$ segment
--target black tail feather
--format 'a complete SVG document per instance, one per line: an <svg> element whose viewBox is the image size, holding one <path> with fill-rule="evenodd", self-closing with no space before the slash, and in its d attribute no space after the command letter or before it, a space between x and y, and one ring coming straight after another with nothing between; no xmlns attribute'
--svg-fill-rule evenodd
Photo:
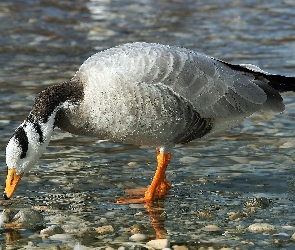
<svg viewBox="0 0 295 250"><path fill-rule="evenodd" d="M256 71L255 69L251 69L246 67L242 65L237 65L226 63L225 62L226 65L235 70L236 70L249 73L259 79L264 79L268 80L268 85L279 92L284 92L291 91L295 92L295 77L286 76L271 74L262 71Z"/></svg>
<svg viewBox="0 0 295 250"><path fill-rule="evenodd" d="M267 79L269 81L268 84L269 85L273 88L279 92L284 92L291 91L295 92L295 77L286 76L278 75L274 75L262 74L263 78Z"/></svg>

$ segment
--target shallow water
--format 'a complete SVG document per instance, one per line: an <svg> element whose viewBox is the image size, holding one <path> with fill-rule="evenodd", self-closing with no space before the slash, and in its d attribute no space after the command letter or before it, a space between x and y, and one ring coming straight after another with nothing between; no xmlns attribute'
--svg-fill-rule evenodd
<svg viewBox="0 0 295 250"><path fill-rule="evenodd" d="M2 248L17 249L28 247L39 249L47 249L57 245L66 249L89 247L110 247L117 249L121 246L138 249L157 236L150 218L156 214L160 236L169 238L171 249L177 249L176 245L194 249L213 247L217 249L224 247L246 249L294 249L294 243L290 238L295 232L294 222L295 218L294 199L295 184L294 175L294 139L295 131L294 118L295 112L294 93L285 98L286 111L279 116L272 117L258 114L244 121L240 126L217 137L192 142L175 148L167 176L173 186L164 204L155 204L152 212L139 205L119 205L111 201L123 197L125 188L147 187L153 175L156 162L154 148L106 142L97 139L72 136L59 130L54 133L50 146L35 168L25 176L10 203L1 202L0 211L9 208L15 213L20 210L33 209L42 214L45 220L43 227L2 229L0 236ZM48 85L68 80L87 57L100 50L127 42L139 41L154 42L187 47L233 63L252 63L270 72L294 76L295 56L294 1L212 1L148 1L35 1L0 2L0 135L1 188L4 189L6 175L5 156L5 147L14 130L29 113L34 97ZM257 222L266 222L278 228L274 233L251 233L246 227ZM41 237L40 230L51 225L60 225L67 235L53 238ZM253 210L249 204L255 197L266 199L270 203L262 207L256 202ZM128 238L136 232L144 234L146 238L137 244ZM102 226L113 226L113 231L100 234L95 230ZM211 224L219 226L219 231L207 231L201 228ZM230 219L231 212L244 215L234 220Z"/></svg>

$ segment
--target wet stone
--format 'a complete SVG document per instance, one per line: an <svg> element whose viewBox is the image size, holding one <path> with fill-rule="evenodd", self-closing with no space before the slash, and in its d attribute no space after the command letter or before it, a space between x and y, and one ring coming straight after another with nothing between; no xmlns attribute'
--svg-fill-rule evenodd
<svg viewBox="0 0 295 250"><path fill-rule="evenodd" d="M62 241L68 241L72 239L72 236L69 234L55 234L49 237L51 240L56 240L64 242Z"/></svg>
<svg viewBox="0 0 295 250"><path fill-rule="evenodd" d="M292 235L290 238L292 241L295 241L295 233L293 234Z"/></svg>
<svg viewBox="0 0 295 250"><path fill-rule="evenodd" d="M198 216L203 219L212 219L214 216L215 215L211 212L199 212Z"/></svg>
<svg viewBox="0 0 295 250"><path fill-rule="evenodd" d="M135 162L130 162L127 164L129 167L133 167L137 166L137 163Z"/></svg>
<svg viewBox="0 0 295 250"><path fill-rule="evenodd" d="M287 226L282 226L282 229L295 231L295 227L294 226L290 226L286 225Z"/></svg>
<svg viewBox="0 0 295 250"><path fill-rule="evenodd" d="M241 212L232 212L234 213L230 213L229 218L231 220L236 220L241 218L249 216L245 213Z"/></svg>
<svg viewBox="0 0 295 250"><path fill-rule="evenodd" d="M290 235L286 233L275 233L277 234L273 234L272 237L273 238L277 240L285 241L290 239Z"/></svg>
<svg viewBox="0 0 295 250"><path fill-rule="evenodd" d="M56 225L52 225L40 231L40 235L43 236L51 236L55 234L60 234L64 233L64 231L60 226Z"/></svg>
<svg viewBox="0 0 295 250"><path fill-rule="evenodd" d="M194 157L188 156L186 156L181 158L180 157L179 162L186 164L189 164L196 163L198 160L199 159Z"/></svg>
<svg viewBox="0 0 295 250"><path fill-rule="evenodd" d="M110 247L106 247L105 250L116 250L114 248Z"/></svg>
<svg viewBox="0 0 295 250"><path fill-rule="evenodd" d="M174 250L187 250L189 249L185 246L180 246L176 245L172 247L173 249Z"/></svg>
<svg viewBox="0 0 295 250"><path fill-rule="evenodd" d="M135 233L137 234L133 234L133 235L129 237L130 240L138 242L143 241L146 239L146 235L139 233Z"/></svg>
<svg viewBox="0 0 295 250"><path fill-rule="evenodd" d="M145 227L143 225L137 224L133 226L132 225L130 232L133 234L139 234L144 232L145 231Z"/></svg>
<svg viewBox="0 0 295 250"><path fill-rule="evenodd" d="M146 246L153 247L155 249L161 249L169 247L169 243L168 239L157 239L155 240L151 240L145 244L148 245Z"/></svg>
<svg viewBox="0 0 295 250"><path fill-rule="evenodd" d="M44 224L44 219L42 215L37 211L30 209L23 209L25 210L21 210L17 213L15 215L9 223L9 227L25 227L31 229L33 229Z"/></svg>
<svg viewBox="0 0 295 250"><path fill-rule="evenodd" d="M276 227L270 224L266 223L255 223L251 225L248 228L249 231L255 233L267 233L272 232L276 230Z"/></svg>
<svg viewBox="0 0 295 250"><path fill-rule="evenodd" d="M273 202L272 200L264 197L254 197L249 199L247 199L249 200L245 202L245 206L248 207L256 207L264 209L270 206Z"/></svg>
<svg viewBox="0 0 295 250"><path fill-rule="evenodd" d="M107 226L103 226L96 228L95 229L98 234L106 234L114 232L114 230L113 226L109 225L105 225Z"/></svg>
<svg viewBox="0 0 295 250"><path fill-rule="evenodd" d="M208 232L217 232L221 231L221 228L216 225L208 225L204 227L203 226L202 230Z"/></svg>

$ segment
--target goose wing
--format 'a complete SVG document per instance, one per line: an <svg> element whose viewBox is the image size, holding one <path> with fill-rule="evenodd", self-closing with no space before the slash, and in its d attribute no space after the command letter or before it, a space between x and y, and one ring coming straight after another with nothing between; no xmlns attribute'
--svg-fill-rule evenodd
<svg viewBox="0 0 295 250"><path fill-rule="evenodd" d="M114 85L118 82L123 83L132 88L132 84L142 82L150 84L160 84L164 85L182 97L188 100L203 118L223 118L241 116L245 117L257 111L261 110L279 112L283 111L284 107L280 95L267 84L267 80L262 78L257 79L254 74L248 71L236 70L228 64L214 58L187 49L157 44L141 43L132 43L116 47L96 54L88 59L81 67L78 73L80 78L87 78L86 82L94 82L94 84L101 82L106 85ZM99 80L95 79L94 75L100 75Z"/></svg>

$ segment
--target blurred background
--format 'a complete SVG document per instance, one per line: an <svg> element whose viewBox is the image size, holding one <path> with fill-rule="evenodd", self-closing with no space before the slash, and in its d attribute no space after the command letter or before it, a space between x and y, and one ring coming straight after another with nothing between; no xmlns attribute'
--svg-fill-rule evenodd
<svg viewBox="0 0 295 250"><path fill-rule="evenodd" d="M16 128L28 115L36 95L47 86L69 80L88 57L97 52L110 47L129 42L142 41L175 45L195 50L232 63L252 63L271 73L295 76L295 2L290 0L275 1L251 0L236 1L150 0L131 1L125 0L61 0L33 0L23 1L0 1L0 189L4 189L6 175L5 154L6 144ZM288 226L295 215L294 204L294 131L295 97L291 94L285 98L286 110L281 116L258 114L248 119L238 127L218 137L202 140L179 146L174 151L172 163L167 173L170 181L174 185L167 198L164 211L168 216L165 223L172 244L182 244L191 250L203 246L220 248L225 245L229 247L244 247L243 241L252 240L255 247L276 248L274 235L255 235L236 230L239 224L243 229L255 221L267 221L276 226ZM44 207L42 211L50 225L54 223L56 214L67 216L74 214L78 225L87 221L89 228L98 226L97 220L111 210L116 212L116 218L123 218L127 228L139 222L133 217L138 211L144 211L143 207L133 208L127 205L118 206L110 201L123 195L124 188L149 185L155 166L155 153L153 148L98 141L104 138L87 138L72 136L57 129L48 149L34 169L24 177L12 201L14 209L29 208L33 206ZM228 223L226 213L245 211L245 200L260 197L276 201L271 207L264 208L236 223ZM117 246L128 241L130 235L123 236L119 228L107 238ZM215 224L223 228L223 233L213 236L199 230L207 223ZM25 245L34 233L28 229L22 232L23 241L11 244ZM293 231L286 233L288 237L279 240L286 249L292 246L290 239ZM200 210L215 214L209 221L203 221L199 214ZM83 242L85 246L103 246L106 241L98 243L97 239ZM63 242L57 243L67 247L81 239L76 235L71 243ZM149 218L147 214L140 221L144 226L149 227ZM44 242L37 236L33 241L40 247ZM151 229L147 233L149 240L155 236ZM114 218L110 221L117 226L122 223ZM48 246L55 245L56 241L47 241ZM70 219L60 222L65 227ZM0 240L5 241L5 234L0 235ZM84 231L77 225L76 232ZM231 237L226 236L225 231L232 233ZM251 245L247 244L245 249L250 249Z"/></svg>

